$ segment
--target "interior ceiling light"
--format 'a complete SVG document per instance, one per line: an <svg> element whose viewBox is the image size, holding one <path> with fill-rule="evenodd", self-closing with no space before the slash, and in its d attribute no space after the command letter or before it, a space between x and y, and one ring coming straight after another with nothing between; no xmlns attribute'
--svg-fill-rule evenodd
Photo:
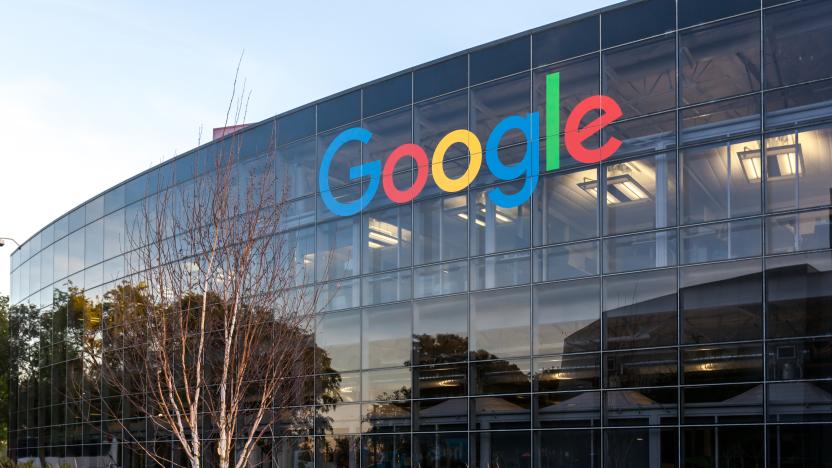
<svg viewBox="0 0 832 468"><path fill-rule="evenodd" d="M804 171L802 157L800 150L799 145L787 145L776 147L770 147L766 149L766 171L768 180L774 180L794 177L795 175ZM760 180L763 173L761 155L760 149L745 149L737 154L744 174L748 182L756 182Z"/></svg>
<svg viewBox="0 0 832 468"><path fill-rule="evenodd" d="M645 200L650 198L649 193L634 179L628 174L626 174L607 178L607 184L606 197L608 205L620 204ZM585 179L585 181L578 184L580 188L588 193L596 199L598 196L598 180Z"/></svg>
<svg viewBox="0 0 832 468"><path fill-rule="evenodd" d="M511 208L495 207L494 214L494 219L499 223L510 223L514 221L517 214L517 208ZM474 221L478 226L485 227L487 223L486 222L487 211L485 207L481 207ZM456 215L462 219L467 221L469 219L469 215L465 212L460 212Z"/></svg>
<svg viewBox="0 0 832 468"><path fill-rule="evenodd" d="M369 239L368 244L369 248L377 249L397 245L400 239L405 241L409 241L411 236L410 230L404 229L385 221L379 220L374 218L370 218L368 224L369 229L368 234Z"/></svg>

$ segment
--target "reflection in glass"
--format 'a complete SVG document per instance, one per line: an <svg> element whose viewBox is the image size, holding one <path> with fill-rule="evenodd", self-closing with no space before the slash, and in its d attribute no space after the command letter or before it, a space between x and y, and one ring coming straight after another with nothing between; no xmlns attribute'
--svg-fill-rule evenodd
<svg viewBox="0 0 832 468"><path fill-rule="evenodd" d="M707 424L761 422L763 415L763 384L742 384L740 385L715 385L683 388L683 424Z"/></svg>
<svg viewBox="0 0 832 468"><path fill-rule="evenodd" d="M533 362L534 368L534 392L595 389L600 388L601 365L600 354L594 353L592 354L581 354L559 355L534 358Z"/></svg>
<svg viewBox="0 0 832 468"><path fill-rule="evenodd" d="M707 427L687 428L683 429L684 456L685 466L736 466L763 467L764 430L762 426L729 427Z"/></svg>
<svg viewBox="0 0 832 468"><path fill-rule="evenodd" d="M411 210L409 205L379 211L364 215L362 248L364 253L363 269L365 273L381 271L410 266L411 262L411 245L412 239Z"/></svg>
<svg viewBox="0 0 832 468"><path fill-rule="evenodd" d="M546 393L534 395L535 402L534 427L539 428L591 427L600 426L601 408L601 392L563 392L559 393Z"/></svg>
<svg viewBox="0 0 832 468"><path fill-rule="evenodd" d="M600 282L597 278L567 282L539 285L533 288L533 354L570 353L592 351L597 351L600 347Z"/></svg>
<svg viewBox="0 0 832 468"><path fill-rule="evenodd" d="M492 359L498 357L520 356L529 355L530 347L529 331L530 327L530 315L529 287L520 287L518 288L479 292L471 295L470 317L471 329L471 339L470 348L473 359Z"/></svg>
<svg viewBox="0 0 832 468"><path fill-rule="evenodd" d="M425 431L467 430L468 426L468 398L461 398L438 399L418 400L413 400L413 422L414 430Z"/></svg>
<svg viewBox="0 0 832 468"><path fill-rule="evenodd" d="M483 191L471 192L471 200L465 220L471 220L471 255L479 255L528 247L530 243L531 232L531 199L523 204L512 208L497 206L487 194L492 190L500 190L506 194L513 194L519 192L525 184L523 180L500 185Z"/></svg>
<svg viewBox="0 0 832 468"><path fill-rule="evenodd" d="M414 248L414 263L418 265L437 261L454 259L464 256L468 249L467 197L463 194L418 202L414 204L414 218L413 222L415 235Z"/></svg>
<svg viewBox="0 0 832 468"><path fill-rule="evenodd" d="M528 428L530 424L530 414L531 400L529 395L509 395L505 396L488 396L472 398L471 402L474 419L472 429L482 430L495 429L505 429Z"/></svg>
<svg viewBox="0 0 832 468"><path fill-rule="evenodd" d="M651 426L676 424L678 416L677 399L677 390L673 388L661 388L657 389L639 389L608 391L604 391L604 420L606 426Z"/></svg>
<svg viewBox="0 0 832 468"><path fill-rule="evenodd" d="M360 230L359 217L344 218L317 226L317 251L316 260L317 276L318 280L340 278L355 275L359 273L360 246L359 248Z"/></svg>
<svg viewBox="0 0 832 468"><path fill-rule="evenodd" d="M832 76L832 58L829 54L829 49L824 46L832 41L832 24L829 20L832 10L832 5L825 1L806 2L788 7L769 10L764 14L764 67L766 88L771 88Z"/></svg>
<svg viewBox="0 0 832 468"><path fill-rule="evenodd" d="M597 430L568 430L564 431L534 431L536 468L552 467L599 468L601 461L601 432Z"/></svg>
<svg viewBox="0 0 832 468"><path fill-rule="evenodd" d="M411 310L409 304L397 304L377 308L365 309L362 316L362 368L390 367L406 365L410 362L411 338Z"/></svg>
<svg viewBox="0 0 832 468"><path fill-rule="evenodd" d="M531 468L531 443L529 431L501 431L485 432L471 433L471 452L473 460L473 466L482 467Z"/></svg>
<svg viewBox="0 0 832 468"><path fill-rule="evenodd" d="M415 121L414 130L414 142L423 148L428 156L432 155L439 141L453 129L468 129L468 92L465 90L416 104L414 108ZM446 159L465 155L465 151L461 150L461 145L453 145L446 154Z"/></svg>
<svg viewBox="0 0 832 468"><path fill-rule="evenodd" d="M668 468L677 466L678 446L678 431L674 428L634 428L632 429L612 429L604 431L605 443L604 466L612 468Z"/></svg>
<svg viewBox="0 0 832 468"><path fill-rule="evenodd" d="M681 354L683 370L683 379L685 384L708 384L728 382L759 381L763 376L763 358L761 344L744 344L683 348Z"/></svg>
<svg viewBox="0 0 832 468"><path fill-rule="evenodd" d="M470 260L471 278L471 290L477 290L520 285L529 283L531 278L530 255L528 251L522 251L505 254L495 255L483 258L478 258Z"/></svg>
<svg viewBox="0 0 832 468"><path fill-rule="evenodd" d="M410 435L373 435L362 437L361 466L372 467L382 467L387 466L401 468L409 468L411 465L411 456Z"/></svg>
<svg viewBox="0 0 832 468"><path fill-rule="evenodd" d="M410 411L411 403L408 401L399 401L390 403L378 403L362 404L361 427L363 433L378 433L409 432L411 429L411 415Z"/></svg>
<svg viewBox="0 0 832 468"><path fill-rule="evenodd" d="M604 340L606 349L616 349L671 345L677 343L677 315L676 270L662 270L609 277L604 278L604 317L605 329Z"/></svg>
<svg viewBox="0 0 832 468"><path fill-rule="evenodd" d="M788 382L769 384L767 393L768 403L768 422L799 422L832 421L832 415L829 410L832 406L832 383L824 381L816 382Z"/></svg>
<svg viewBox="0 0 832 468"><path fill-rule="evenodd" d="M663 231L604 239L605 264L604 271L608 273L614 273L671 266L675 266L677 262L677 233L674 229L670 231Z"/></svg>
<svg viewBox="0 0 832 468"><path fill-rule="evenodd" d="M769 457L769 466L774 466L782 462L789 462L796 466L820 466L829 465L830 459L829 440L832 440L832 425L826 424L800 424L796 425L770 425L768 431L769 441L768 445Z"/></svg>
<svg viewBox="0 0 832 468"><path fill-rule="evenodd" d="M367 401L393 401L410 399L411 393L411 370L408 368L399 368L362 372L362 400Z"/></svg>
<svg viewBox="0 0 832 468"><path fill-rule="evenodd" d="M441 298L414 302L414 331L413 342L415 364L423 364L442 362L450 362L464 360L468 349L468 301L466 296L453 296Z"/></svg>
<svg viewBox="0 0 832 468"><path fill-rule="evenodd" d="M468 289L468 265L467 260L458 261L422 267L414 269L414 297L419 298L463 292Z"/></svg>
<svg viewBox="0 0 832 468"><path fill-rule="evenodd" d="M528 359L515 359L513 360L497 360L472 363L471 368L472 393L479 394L492 394L525 393L530 392L530 364Z"/></svg>
<svg viewBox="0 0 832 468"><path fill-rule="evenodd" d="M383 273L371 276L366 276L362 278L362 285L363 295L362 297L363 305L373 305L410 299L411 297L411 283L412 275L410 269L401 271L387 273Z"/></svg>
<svg viewBox="0 0 832 468"><path fill-rule="evenodd" d="M832 210L821 210L768 217L766 221L766 253L772 254L832 248L832 237L830 229L832 222Z"/></svg>
<svg viewBox="0 0 832 468"><path fill-rule="evenodd" d="M680 287L683 339L684 343L700 343L762 339L762 268L760 260L746 261L684 268L680 273Z"/></svg>
<svg viewBox="0 0 832 468"><path fill-rule="evenodd" d="M794 255L769 258L766 262L767 338L777 338L822 335L832 333L832 322L829 318L829 312L832 308L832 253L822 253Z"/></svg>
<svg viewBox="0 0 832 468"><path fill-rule="evenodd" d="M467 395L467 374L468 376L467 364L463 363L459 364L440 364L429 366L413 367L414 377L414 398L446 398Z"/></svg>
<svg viewBox="0 0 832 468"><path fill-rule="evenodd" d="M613 49L603 53L603 71L604 75L603 94L613 98L618 102L627 118L668 109L676 105L676 81L675 36L671 36L639 42L635 44Z"/></svg>
<svg viewBox="0 0 832 468"><path fill-rule="evenodd" d="M360 453L358 436L328 436L316 438L315 446L316 450L316 466L327 468L345 467L352 468L359 466L359 457Z"/></svg>
<svg viewBox="0 0 832 468"><path fill-rule="evenodd" d="M356 369L360 368L360 358L361 354L360 345L361 320L359 311L349 311L324 315L318 319L316 334L316 344L325 354L319 360L319 369L324 370L328 368L337 371Z"/></svg>
<svg viewBox="0 0 832 468"><path fill-rule="evenodd" d="M679 36L679 53L682 94L680 104L686 105L759 90L761 85L760 71L760 19L758 15L750 15L741 18L722 21L682 32Z"/></svg>
<svg viewBox="0 0 832 468"><path fill-rule="evenodd" d="M414 435L413 440L414 447L413 452L415 466L419 467L464 468L468 466L468 444L466 432L459 433L432 433Z"/></svg>
<svg viewBox="0 0 832 468"><path fill-rule="evenodd" d="M767 342L767 374L769 380L823 379L832 377L832 338L817 338L813 339L778 341Z"/></svg>
<svg viewBox="0 0 832 468"><path fill-rule="evenodd" d="M605 353L605 380L607 387L612 388L658 386L675 385L677 380L677 354L676 349L661 349L657 350L651 350L628 352Z"/></svg>
<svg viewBox="0 0 832 468"><path fill-rule="evenodd" d="M314 137L306 140L291 144L285 147L278 149L276 162L277 166L275 172L277 176L277 193L283 193L284 188L287 192L287 199L297 198L315 192L317 186L316 143Z"/></svg>

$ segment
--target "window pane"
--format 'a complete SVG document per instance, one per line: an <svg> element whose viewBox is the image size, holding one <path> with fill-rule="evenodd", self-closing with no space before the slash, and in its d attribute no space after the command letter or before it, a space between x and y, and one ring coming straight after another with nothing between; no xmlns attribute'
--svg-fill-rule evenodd
<svg viewBox="0 0 832 468"><path fill-rule="evenodd" d="M525 251L474 259L470 260L471 280L471 290L476 290L520 285L530 283L531 277L530 253Z"/></svg>
<svg viewBox="0 0 832 468"><path fill-rule="evenodd" d="M682 154L682 212L683 222L701 222L760 213L760 178L754 163L759 161L759 140L750 141L716 145L684 150Z"/></svg>
<svg viewBox="0 0 832 468"><path fill-rule="evenodd" d="M533 63L534 67L555 62L585 54L599 49L599 16L595 15L586 18L550 28L533 34Z"/></svg>
<svg viewBox="0 0 832 468"><path fill-rule="evenodd" d="M658 34L675 29L676 17L675 1L671 0L648 0L612 9L602 14L602 37L603 47L606 48Z"/></svg>
<svg viewBox="0 0 832 468"><path fill-rule="evenodd" d="M68 249L68 258L69 274L72 274L83 269L84 267L84 247L85 243L84 230L77 230L68 237L69 248Z"/></svg>
<svg viewBox="0 0 832 468"><path fill-rule="evenodd" d="M568 282L539 285L533 288L533 313L534 319L533 340L533 354L570 353L600 350L600 303L601 295L599 279L588 279Z"/></svg>
<svg viewBox="0 0 832 468"><path fill-rule="evenodd" d="M674 428L636 428L632 429L610 429L604 431L605 441L604 466L617 468L656 467L669 468L677 466L678 448L678 431Z"/></svg>
<svg viewBox="0 0 832 468"><path fill-rule="evenodd" d="M454 130L468 128L468 91L461 91L414 105L414 142L423 148L430 157L433 153L437 144L445 135ZM452 158L467 154L461 149L462 145L453 145L446 154L446 158Z"/></svg>
<svg viewBox="0 0 832 468"><path fill-rule="evenodd" d="M467 433L447 433L443 434L424 434L414 435L413 439L414 447L414 465L418 467L461 467L467 465L468 461L467 438Z"/></svg>
<svg viewBox="0 0 832 468"><path fill-rule="evenodd" d="M498 123L508 116L515 115L525 116L530 110L530 90L531 82L529 74L523 74L471 88L470 130L484 142ZM522 132L508 132L499 143L501 147L524 142Z"/></svg>
<svg viewBox="0 0 832 468"><path fill-rule="evenodd" d="M529 393L530 389L530 371L528 359L517 359L513 360L501 360L477 362L471 364L472 393L477 394Z"/></svg>
<svg viewBox="0 0 832 468"><path fill-rule="evenodd" d="M414 297L419 298L468 291L468 264L466 260L459 261L423 267L414 269Z"/></svg>
<svg viewBox="0 0 832 468"><path fill-rule="evenodd" d="M766 260L767 329L769 338L822 335L832 333L832 321L829 316L832 309L832 253L822 253L795 255L770 258Z"/></svg>
<svg viewBox="0 0 832 468"><path fill-rule="evenodd" d="M604 297L605 349L615 349L658 346L676 344L677 340L677 318L676 274L675 270L664 270L616 276L604 278Z"/></svg>
<svg viewBox="0 0 832 468"><path fill-rule="evenodd" d="M832 76L832 57L827 46L832 40L832 3L821 1L805 1L786 7L768 10L764 17L764 55L766 87L777 87Z"/></svg>
<svg viewBox="0 0 832 468"><path fill-rule="evenodd" d="M536 250L534 252L533 276L535 282L557 280L597 275L599 271L598 260L598 242L579 243Z"/></svg>
<svg viewBox="0 0 832 468"><path fill-rule="evenodd" d="M516 39L470 53L470 62L471 84L475 84L529 69L530 61L530 36L525 35Z"/></svg>
<svg viewBox="0 0 832 468"><path fill-rule="evenodd" d="M362 278L363 296L362 295L363 305L372 305L411 299L412 281L412 274L410 269L406 270L388 273L384 273L371 276L366 276Z"/></svg>
<svg viewBox="0 0 832 468"><path fill-rule="evenodd" d="M604 239L605 264L604 273L613 273L672 266L677 264L677 235L676 230L666 231Z"/></svg>
<svg viewBox="0 0 832 468"><path fill-rule="evenodd" d="M372 137L364 147L363 161L383 161L396 148L400 145L411 142L412 110L410 106L409 107L364 120L363 127L373 133ZM396 167L396 171L407 169L411 167L411 160L407 159L400 162Z"/></svg>
<svg viewBox="0 0 832 468"><path fill-rule="evenodd" d="M380 401L405 400L409 398L411 389L411 373L410 369L404 368L399 369L390 369L362 372L362 400L367 401L375 400Z"/></svg>
<svg viewBox="0 0 832 468"><path fill-rule="evenodd" d="M760 90L760 23L758 14L735 19L731 19L680 33L680 63L682 94L682 104L687 105L754 91Z"/></svg>
<svg viewBox="0 0 832 468"><path fill-rule="evenodd" d="M104 228L103 221L99 220L89 225L85 229L85 265L88 266L101 262L103 258L104 238L103 240Z"/></svg>
<svg viewBox="0 0 832 468"><path fill-rule="evenodd" d="M428 98L460 89L468 85L468 57L467 54L454 58L423 68L419 69L414 72L414 100L419 101Z"/></svg>
<svg viewBox="0 0 832 468"><path fill-rule="evenodd" d="M535 70L533 74L533 111L538 112L540 117L540 129L538 134L542 137L546 135L545 125L546 121L546 76L556 72L560 74L559 82L560 116L568 116L579 102L589 97L599 94L600 90L599 57L595 55ZM592 112L581 122L585 124L598 116ZM566 119L562 118L560 124L559 132L563 132Z"/></svg>
<svg viewBox="0 0 832 468"><path fill-rule="evenodd" d="M468 398L454 398L452 399L441 399L417 400L413 402L414 410L414 422L415 430L427 431L438 430L468 430ZM437 437L441 439L445 436L453 438L454 434L424 434L420 435L414 434L414 438L418 438L430 436L432 438ZM467 461L467 450L463 448L463 452L459 454L459 445L455 444L458 449L453 451L453 456ZM455 435L462 438L454 441L460 443L467 442L467 434ZM463 467L464 465L450 465Z"/></svg>
<svg viewBox="0 0 832 468"><path fill-rule="evenodd" d="M555 174L541 178L539 186L534 195L534 235L535 245L541 245L579 240L598 236L598 200L592 185L597 188L598 168L593 168L564 174Z"/></svg>
<svg viewBox="0 0 832 468"><path fill-rule="evenodd" d="M599 352L590 354L575 354L540 357L534 359L534 391L566 391L596 389L601 388L601 356Z"/></svg>
<svg viewBox="0 0 832 468"><path fill-rule="evenodd" d="M708 261L733 259L761 255L761 219L756 219L744 220L700 226L687 227L681 230L682 252L682 263L695 263Z"/></svg>
<svg viewBox="0 0 832 468"><path fill-rule="evenodd" d="M600 468L601 438L601 432L597 430L571 430L569 431L535 431L535 455L540 467L553 467Z"/></svg>
<svg viewBox="0 0 832 468"><path fill-rule="evenodd" d="M760 8L760 4L758 0L737 0L730 2L722 2L718 0L679 0L679 27L685 27L704 22L738 14Z"/></svg>
<svg viewBox="0 0 832 468"><path fill-rule="evenodd" d="M281 145L309 136L315 133L316 108L311 106L278 118L278 143Z"/></svg>
<svg viewBox="0 0 832 468"><path fill-rule="evenodd" d="M663 151L676 146L676 112L666 112L666 113L614 123L602 129L602 134L605 141L613 137L621 141L621 145L617 152L612 155L609 159L618 159L633 155Z"/></svg>
<svg viewBox="0 0 832 468"><path fill-rule="evenodd" d="M467 234L467 197L463 194L418 202L414 204L414 230L416 237L414 244L414 264L420 264L457 258L465 256L468 249Z"/></svg>
<svg viewBox="0 0 832 468"><path fill-rule="evenodd" d="M648 389L604 391L604 420L606 426L639 426L676 424L678 417L678 405L677 390L673 388L661 388L657 389Z"/></svg>
<svg viewBox="0 0 832 468"><path fill-rule="evenodd" d="M362 144L357 141L349 141L341 146L337 153L337 157L333 158L328 174L329 183L331 188L342 186L354 182L350 177L350 168L361 165L361 160ZM317 136L317 167L321 167L321 162L324 154L331 143L344 129L343 128L324 134ZM294 178L290 178L289 181L291 191L291 184L296 183ZM278 176L285 173L278 170ZM317 185L317 179L313 182ZM311 143L308 147L312 148Z"/></svg>
<svg viewBox="0 0 832 468"><path fill-rule="evenodd" d="M832 464L832 452L829 448L829 440L832 440L832 425L823 425L802 424L798 425L784 425L770 426L768 431L769 441L768 445L770 466L812 466L820 467Z"/></svg>
<svg viewBox="0 0 832 468"><path fill-rule="evenodd" d="M767 129L783 126L794 126L824 119L830 114L830 104L832 104L832 79L778 90L765 93L765 124Z"/></svg>
<svg viewBox="0 0 832 468"><path fill-rule="evenodd" d="M468 216L472 220L471 227L471 255L478 255L529 247L531 234L531 204L530 200L519 206L511 208L497 206L487 194L492 190L500 190L506 194L513 194L519 192L524 185L524 181L517 181L480 191L472 192Z"/></svg>
<svg viewBox="0 0 832 468"><path fill-rule="evenodd" d="M809 250L826 249L832 247L832 236L830 236L830 224L832 224L832 210L821 210L769 217L766 220L766 252L770 254L794 252Z"/></svg>
<svg viewBox="0 0 832 468"><path fill-rule="evenodd" d="M528 355L530 350L530 307L529 288L525 287L518 288L479 292L471 295L471 342L470 349L476 359L491 359L503 357Z"/></svg>
<svg viewBox="0 0 832 468"><path fill-rule="evenodd" d="M410 266L411 262L411 243L412 239L411 210L409 204L398 207L363 215L364 238L362 245L364 252L363 269L365 273L376 272Z"/></svg>
<svg viewBox="0 0 832 468"><path fill-rule="evenodd" d="M314 223L315 222L316 202L316 197L308 197L306 198L285 203L283 211L280 215L280 229L290 229Z"/></svg>
<svg viewBox="0 0 832 468"><path fill-rule="evenodd" d="M468 394L467 389L467 363L449 365L445 364L429 366L413 367L414 375L414 380L416 387L414 390L419 393L414 397L423 398L444 398L460 396L465 396Z"/></svg>
<svg viewBox="0 0 832 468"><path fill-rule="evenodd" d="M412 85L412 76L409 72L402 75L369 85L364 89L363 104L363 112L364 116L374 115L379 113L406 105L411 103Z"/></svg>
<svg viewBox="0 0 832 468"><path fill-rule="evenodd" d="M411 311L409 303L402 305L390 305L379 308L365 309L363 313L362 344L362 368L388 367L409 365L411 360Z"/></svg>
<svg viewBox="0 0 832 468"><path fill-rule="evenodd" d="M765 164L767 200L767 206L770 211L797 208L805 208L832 204L832 193L829 182L832 178L832 128L819 128L817 129L801 131L796 135L792 133L766 138L766 159Z"/></svg>
<svg viewBox="0 0 832 468"><path fill-rule="evenodd" d="M683 388L683 423L689 424L742 423L762 421L763 413L763 389L761 384L746 384L742 385L715 385Z"/></svg>
<svg viewBox="0 0 832 468"><path fill-rule="evenodd" d="M359 311L349 311L325 315L319 318L317 325L316 338L316 343L321 353L318 358L318 370L323 372L330 371L343 371L360 368L360 349L361 319Z"/></svg>
<svg viewBox="0 0 832 468"><path fill-rule="evenodd" d="M111 258L121 254L125 251L125 247L127 243L125 236L125 230L124 211L122 210L107 216L104 220L104 258Z"/></svg>
<svg viewBox="0 0 832 468"><path fill-rule="evenodd" d="M443 362L450 362L464 360L468 349L468 302L466 296L455 296L450 297L414 302L414 335L413 339L414 353L414 359L420 364Z"/></svg>
<svg viewBox="0 0 832 468"><path fill-rule="evenodd" d="M832 378L832 338L818 338L798 340L767 342L767 348L768 380L774 380L825 379Z"/></svg>
<svg viewBox="0 0 832 468"><path fill-rule="evenodd" d="M634 160L606 165L606 184L604 197L606 206L604 213L605 233L612 234L666 227L676 225L676 190L675 183L676 165L675 154L662 154Z"/></svg>
<svg viewBox="0 0 832 468"><path fill-rule="evenodd" d="M681 353L684 372L683 376L685 384L709 384L729 382L758 381L763 380L763 363L762 346L757 342L756 344L747 344L683 348Z"/></svg>
<svg viewBox="0 0 832 468"><path fill-rule="evenodd" d="M605 354L605 364L606 386L612 388L661 386L676 385L677 381L677 349L665 349L663 350L650 350L630 352L614 352Z"/></svg>
<svg viewBox="0 0 832 468"><path fill-rule="evenodd" d="M317 225L317 276L319 280L326 278L339 278L359 274L359 255L360 249L358 243L360 232L359 218L355 217Z"/></svg>
<svg viewBox="0 0 832 468"><path fill-rule="evenodd" d="M295 198L315 192L317 186L316 153L315 139L309 139L277 150L277 193L282 193L286 184L287 199Z"/></svg>
<svg viewBox="0 0 832 468"><path fill-rule="evenodd" d="M684 343L700 343L762 339L762 278L761 263L758 259L740 262L726 263L685 268L680 271L680 285L683 337Z"/></svg>
<svg viewBox="0 0 832 468"><path fill-rule="evenodd" d="M768 402L768 421L773 422L801 422L832 421L832 413L828 410L832 404L832 384L828 382L786 382L769 384L767 396Z"/></svg>
<svg viewBox="0 0 832 468"><path fill-rule="evenodd" d="M696 106L682 110L680 115L681 141L687 143L725 138L753 132L759 132L761 123L760 114L760 99L758 95L751 95L745 97Z"/></svg>
<svg viewBox="0 0 832 468"><path fill-rule="evenodd" d="M340 96L318 104L317 115L317 123L318 131L325 131L360 119L361 107L361 91L353 91L353 92Z"/></svg>
<svg viewBox="0 0 832 468"><path fill-rule="evenodd" d="M531 400L529 395L507 395L509 396L491 397L493 396L471 398L471 402L473 414L471 428L475 430L486 429L506 429L529 428L531 417L530 412Z"/></svg>
<svg viewBox="0 0 832 468"><path fill-rule="evenodd" d="M323 310L331 311L356 307L360 306L360 284L359 279L333 281L322 286L319 300L319 304Z"/></svg>
<svg viewBox="0 0 832 468"><path fill-rule="evenodd" d="M608 51L603 53L604 82L603 86L604 94L616 100L622 108L625 117L628 118L672 108L676 105L676 82L675 37L671 36L637 43ZM627 27L633 27L631 22Z"/></svg>

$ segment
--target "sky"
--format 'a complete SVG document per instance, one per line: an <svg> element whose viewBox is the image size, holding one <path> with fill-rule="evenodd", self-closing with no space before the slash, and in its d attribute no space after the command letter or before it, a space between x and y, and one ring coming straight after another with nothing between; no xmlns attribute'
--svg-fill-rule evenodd
<svg viewBox="0 0 832 468"><path fill-rule="evenodd" d="M404 2L375 0L358 2L333 1L193 2L139 1L31 0L4 5L0 24L0 235L22 242L77 205L137 173L197 146L201 127L204 142L212 127L222 126L238 59L244 54L240 74L251 93L247 121L254 122L379 77L483 43L618 2L606 0L585 0L580 2L527 0L462 2L427 0ZM0 252L0 295L9 293L9 256L15 247L9 242Z"/></svg>

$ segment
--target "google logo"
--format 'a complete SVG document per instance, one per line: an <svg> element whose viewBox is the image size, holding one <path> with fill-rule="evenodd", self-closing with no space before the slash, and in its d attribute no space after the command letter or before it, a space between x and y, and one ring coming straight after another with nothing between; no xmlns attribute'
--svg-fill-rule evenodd
<svg viewBox="0 0 832 468"><path fill-rule="evenodd" d="M481 168L484 153L486 164L497 179L507 181L525 178L524 186L518 191L508 195L499 187L492 188L488 194L491 201L498 206L509 208L525 204L536 188L539 175L539 113L533 112L524 116L514 115L506 117L494 128L486 141L484 152L479 138L467 129L452 130L440 140L430 160L422 147L411 143L400 145L391 152L382 166L382 161L373 161L351 167L349 171L350 181L369 176L369 185L361 198L348 202L339 201L331 193L329 182L329 171L336 153L346 143L356 141L367 144L373 136L371 131L358 127L349 128L338 135L330 144L323 156L318 178L321 197L327 207L336 215L347 216L357 214L369 204L381 184L387 197L395 203L402 204L411 201L423 190L428 178L428 171L432 168L434 181L441 190L451 193L462 191L476 178ZM575 160L587 164L600 162L612 156L621 146L621 141L612 136L597 148L587 148L584 142L623 115L621 108L615 100L607 96L597 95L582 100L567 117L564 127L566 149ZM560 73L552 73L546 76L545 129L546 171L558 170L560 165ZM510 131L521 131L526 141L526 149L522 161L512 165L506 165L499 159L498 148L503 137ZM443 166L444 157L450 147L457 144L466 146L470 155L468 168L460 177L449 178ZM415 180L409 188L402 189L394 185L393 174L397 163L406 157L415 160L417 171ZM585 125L581 125L582 120L593 111L600 111L599 116Z"/></svg>

